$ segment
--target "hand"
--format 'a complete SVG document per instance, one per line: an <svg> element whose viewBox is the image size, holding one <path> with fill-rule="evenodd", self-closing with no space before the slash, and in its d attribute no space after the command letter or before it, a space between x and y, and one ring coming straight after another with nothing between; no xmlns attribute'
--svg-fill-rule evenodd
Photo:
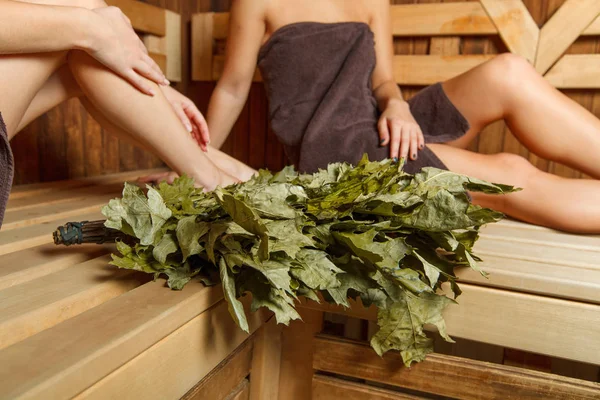
<svg viewBox="0 0 600 400"><path fill-rule="evenodd" d="M210 138L207 124L205 119L193 102L181 93L169 86L161 86L162 91L163 93L186 128L191 134L203 151L207 152L207 147L210 142Z"/></svg>
<svg viewBox="0 0 600 400"><path fill-rule="evenodd" d="M146 81L144 77L160 85L168 85L168 82L158 66L149 56L147 50L132 28L130 20L116 7L103 7L91 10L98 18L94 19L99 22L98 28L94 30L98 36L92 41L91 48L87 50L92 57L125 79L142 92L151 95L155 95L155 90L150 83Z"/></svg>
<svg viewBox="0 0 600 400"><path fill-rule="evenodd" d="M412 115L407 102L392 101L381 115L378 125L378 129L380 138L380 144L384 146L389 144L390 148L390 157L396 161L400 158L405 158L410 154L410 159L415 160L418 156L418 150L422 150L425 145L424 137L421 129Z"/></svg>

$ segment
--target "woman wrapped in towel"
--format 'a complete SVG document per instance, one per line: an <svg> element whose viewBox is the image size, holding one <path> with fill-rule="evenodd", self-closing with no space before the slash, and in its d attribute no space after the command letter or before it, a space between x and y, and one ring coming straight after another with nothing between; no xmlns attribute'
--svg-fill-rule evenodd
<svg viewBox="0 0 600 400"><path fill-rule="evenodd" d="M233 0L225 66L210 102L207 118L212 144L218 148L225 140L246 101L257 63L264 80L270 105L269 116L274 132L285 146L290 160L303 172L310 172L336 161L357 162L365 152L373 160L407 157L406 171L412 173L425 166L432 166L490 181L522 187L522 191L504 196L473 194L474 203L501 211L512 217L539 225L580 233L600 233L600 208L596 200L600 195L600 162L600 121L586 110L553 88L524 60L512 54L503 54L451 80L425 88L407 103L393 78L392 61L393 56L389 0ZM594 178L586 180L566 179L540 171L520 156L504 153L491 155L479 154L465 149L486 125L503 118L517 138L534 154L570 166Z"/></svg>

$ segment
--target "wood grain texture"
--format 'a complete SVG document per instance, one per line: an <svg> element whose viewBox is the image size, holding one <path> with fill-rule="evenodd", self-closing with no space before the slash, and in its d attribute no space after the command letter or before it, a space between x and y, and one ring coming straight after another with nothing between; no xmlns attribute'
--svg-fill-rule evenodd
<svg viewBox="0 0 600 400"><path fill-rule="evenodd" d="M192 389L182 397L182 400L224 399L232 394L240 391L240 383L247 383L246 378L250 373L252 358L253 338L247 340L230 355L226 358Z"/></svg>
<svg viewBox="0 0 600 400"><path fill-rule="evenodd" d="M254 347L252 357L252 362L250 380L251 381L249 398L252 400L273 399L279 399L279 394L280 368L282 353L282 332L283 326L276 323L275 317L271 317L269 321L260 328L254 339ZM280 389L285 391L285 388Z"/></svg>
<svg viewBox="0 0 600 400"><path fill-rule="evenodd" d="M312 400L327 400L334 399L357 400L369 399L370 400L410 400L425 399L425 397L419 397L403 393L386 390L367 385L321 375L315 375L312 384Z"/></svg>
<svg viewBox="0 0 600 400"><path fill-rule="evenodd" d="M423 362L413 365L410 369L404 367L400 356L396 353L390 352L380 358L368 345L325 336L316 338L314 365L316 370L362 379L453 398L474 399L597 399L600 394L600 384L577 380L544 373L449 356L432 354Z"/></svg>

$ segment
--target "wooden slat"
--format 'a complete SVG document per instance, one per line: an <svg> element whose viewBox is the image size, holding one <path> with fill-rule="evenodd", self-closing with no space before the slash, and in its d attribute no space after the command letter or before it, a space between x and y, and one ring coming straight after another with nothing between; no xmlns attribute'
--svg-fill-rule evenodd
<svg viewBox="0 0 600 400"><path fill-rule="evenodd" d="M497 29L479 2L460 2L456 3L444 3L397 5L391 7L392 32L394 36L425 36L448 35L489 35L497 33Z"/></svg>
<svg viewBox="0 0 600 400"><path fill-rule="evenodd" d="M279 388L280 368L282 353L282 326L277 324L274 316L270 321L263 325L254 338L254 346L252 358L251 374L250 381L251 381L249 398L252 400L273 399L279 399Z"/></svg>
<svg viewBox="0 0 600 400"><path fill-rule="evenodd" d="M595 36L600 35L600 16L594 20L582 33L582 35L589 36Z"/></svg>
<svg viewBox="0 0 600 400"><path fill-rule="evenodd" d="M283 327L282 346L282 355L279 380L279 400L309 399L311 394L311 383L313 375L313 352L308 350L313 348L314 340L314 336L321 332L323 324L323 312L305 309L300 309L299 312L303 321L295 321L291 322L289 327Z"/></svg>
<svg viewBox="0 0 600 400"><path fill-rule="evenodd" d="M402 85L414 85L418 86L431 84L447 80L463 73L493 58L493 55L440 56L436 55L421 56L419 55L396 55L393 60L394 76L396 82Z"/></svg>
<svg viewBox="0 0 600 400"><path fill-rule="evenodd" d="M0 351L0 398L38 399L41 395L45 398L72 398L135 357L186 323L207 310L222 299L222 290L220 286L205 288L202 284L194 282L187 285L183 291L173 291L164 287L165 281L159 280L144 285L40 333ZM212 346L227 340L237 330L222 331L218 321L209 320L201 320L210 329L205 336L197 334L190 339L190 344L208 343ZM164 385L177 384L179 377L168 375L170 381ZM150 380L138 380L138 385L153 384ZM201 354L188 349L183 345L183 349L189 354ZM198 374L188 389L203 376ZM160 369L166 376L169 369ZM132 378L129 384L137 380ZM198 362L202 364L202 356Z"/></svg>
<svg viewBox="0 0 600 400"><path fill-rule="evenodd" d="M120 192L111 194L101 194L69 202L47 205L41 204L37 207L20 210L6 212L4 222L2 226L2 232L19 228L51 222L59 220L70 219L80 214L97 212L112 199L119 196Z"/></svg>
<svg viewBox="0 0 600 400"><path fill-rule="evenodd" d="M196 81L212 81L212 74L214 50L213 45L214 13L201 13L192 15L192 79Z"/></svg>
<svg viewBox="0 0 600 400"><path fill-rule="evenodd" d="M165 41L167 61L166 68L163 70L168 80L172 82L182 82L182 62L183 58L182 49L182 33L181 16L173 11L166 10L166 30Z"/></svg>
<svg viewBox="0 0 600 400"><path fill-rule="evenodd" d="M184 400L224 399L233 391L236 395L239 390L240 383L247 382L245 378L249 375L251 366L253 345L253 339L245 340L245 342L208 374L204 379L181 398Z"/></svg>
<svg viewBox="0 0 600 400"><path fill-rule="evenodd" d="M565 89L596 89L600 88L600 76L597 74L600 69L600 55L596 54L583 54L579 55L566 55L555 64L545 76L546 80L552 85L558 88Z"/></svg>
<svg viewBox="0 0 600 400"><path fill-rule="evenodd" d="M112 249L112 246L84 245L75 248L57 247L54 243L40 246L1 256L0 257L0 290L21 284L84 262L107 253Z"/></svg>
<svg viewBox="0 0 600 400"><path fill-rule="evenodd" d="M160 36L164 36L166 33L166 25L165 10L161 8L135 0L106 0L107 4L111 6L115 6L121 9L126 16L130 19L133 27L137 32L148 33Z"/></svg>
<svg viewBox="0 0 600 400"><path fill-rule="evenodd" d="M449 335L495 345L501 346L589 363L600 364L600 321L600 306L596 305L476 286L464 283L460 286L464 293L458 298L458 305L450 305L444 314ZM328 312L338 313L369 320L376 320L376 307L365 309L360 302L351 301L352 307L348 310L324 303L320 304L310 301L306 301L300 306Z"/></svg>
<svg viewBox="0 0 600 400"><path fill-rule="evenodd" d="M104 256L28 282L15 286L0 291L0 349L7 347L41 331L47 329L126 292L146 282L149 276L108 266L109 256Z"/></svg>
<svg viewBox="0 0 600 400"><path fill-rule="evenodd" d="M225 400L247 400L249 399L250 389L250 384L248 380L244 380L231 394L224 399Z"/></svg>
<svg viewBox="0 0 600 400"><path fill-rule="evenodd" d="M138 398L143 399L177 399L184 395L198 380L205 376L250 336L239 329L229 314L225 300L221 300L217 305L204 312L159 342L76 397L75 400L88 399ZM263 312L249 314L249 325L251 333L261 326L268 315Z"/></svg>
<svg viewBox="0 0 600 400"><path fill-rule="evenodd" d="M62 225L70 221L89 221L102 219L105 217L99 212L85 214L80 214L51 221L39 224L16 229L8 230L0 229L0 256L53 242L53 238L52 234L58 226Z"/></svg>
<svg viewBox="0 0 600 400"><path fill-rule="evenodd" d="M317 370L386 384L454 398L469 399L589 399L597 399L600 395L600 384L534 371L449 356L430 354L424 362L415 364L409 369L404 367L401 358L397 352L389 352L381 358L367 345L329 337L317 337L315 345L314 368Z"/></svg>
<svg viewBox="0 0 600 400"><path fill-rule="evenodd" d="M540 32L540 37L535 67L540 74L545 74L552 66L576 40L582 33L600 14L600 3L596 0L567 0L562 6L543 27Z"/></svg>
<svg viewBox="0 0 600 400"><path fill-rule="evenodd" d="M217 40L223 40L227 38L229 31L229 21L230 17L229 13L215 13L213 22L214 26L213 28L212 37Z"/></svg>
<svg viewBox="0 0 600 400"><path fill-rule="evenodd" d="M315 375L312 384L312 400L328 400L333 399L356 400L362 400L366 399L373 400L416 400L425 398L410 395L403 393L386 390L367 385L321 375Z"/></svg>
<svg viewBox="0 0 600 400"><path fill-rule="evenodd" d="M540 30L522 0L505 0L501 1L493 0L481 0L481 4L492 20L508 49L513 53L523 57L533 64L535 61L540 32Z"/></svg>
<svg viewBox="0 0 600 400"><path fill-rule="evenodd" d="M121 173L69 180L46 183L42 183L14 186L11 191L9 202L26 197L38 196L46 193L65 190L69 190L88 186L101 185L109 185L115 183L135 180L141 176L167 171L165 168L157 168L157 169L130 171Z"/></svg>
<svg viewBox="0 0 600 400"><path fill-rule="evenodd" d="M156 63L163 72L166 71L167 65L167 56L164 54L149 52L149 54L148 54Z"/></svg>
<svg viewBox="0 0 600 400"><path fill-rule="evenodd" d="M116 195L121 194L123 187L123 183L114 183L112 184L104 185L52 192L37 196L33 196L17 199L10 199L7 205L7 211L12 211L10 212L38 207L42 204L45 205L49 205L85 199L91 196L106 194L108 193Z"/></svg>

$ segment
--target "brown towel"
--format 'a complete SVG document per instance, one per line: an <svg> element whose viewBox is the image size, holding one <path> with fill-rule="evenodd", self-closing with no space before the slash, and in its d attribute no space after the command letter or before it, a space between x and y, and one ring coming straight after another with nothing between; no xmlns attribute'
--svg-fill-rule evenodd
<svg viewBox="0 0 600 400"><path fill-rule="evenodd" d="M11 189L14 172L13 156L11 148L9 144L6 128L1 113L0 114L0 228L1 228L4 216L6 206Z"/></svg>
<svg viewBox="0 0 600 400"><path fill-rule="evenodd" d="M389 157L389 147L380 147L377 126L379 114L377 103L372 91L371 77L375 64L374 35L367 24L355 22L329 23L302 22L285 26L274 33L260 51L258 63L269 98L271 128L285 146L289 158L301 172L313 172L331 162L344 161L356 164L365 152L371 160L380 160ZM409 101L412 113L424 132L426 143L446 142L459 138L469 129L469 124L446 96L441 85L437 84L423 90ZM412 174L425 166L446 167L428 147L419 152L418 160L408 162L404 170Z"/></svg>

